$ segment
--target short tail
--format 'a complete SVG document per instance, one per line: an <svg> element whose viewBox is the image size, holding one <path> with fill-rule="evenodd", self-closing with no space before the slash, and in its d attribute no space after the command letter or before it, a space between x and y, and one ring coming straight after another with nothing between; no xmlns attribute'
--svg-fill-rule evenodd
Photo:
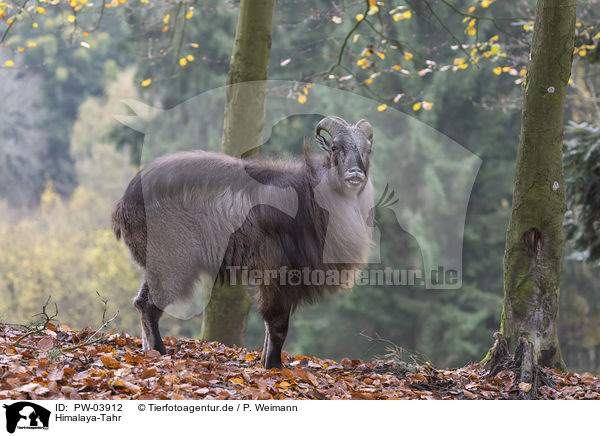
<svg viewBox="0 0 600 436"><path fill-rule="evenodd" d="M120 199L114 206L112 211L111 218L112 227L115 234L117 240L120 240L122 235L123 215L123 203Z"/></svg>

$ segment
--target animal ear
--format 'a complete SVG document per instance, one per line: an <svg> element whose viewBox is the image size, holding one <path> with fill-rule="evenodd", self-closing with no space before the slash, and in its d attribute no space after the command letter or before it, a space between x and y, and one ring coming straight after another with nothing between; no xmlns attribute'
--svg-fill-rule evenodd
<svg viewBox="0 0 600 436"><path fill-rule="evenodd" d="M357 122L355 126L370 140L368 141L372 141L373 137L373 128L369 122L364 119L361 119L361 120Z"/></svg>

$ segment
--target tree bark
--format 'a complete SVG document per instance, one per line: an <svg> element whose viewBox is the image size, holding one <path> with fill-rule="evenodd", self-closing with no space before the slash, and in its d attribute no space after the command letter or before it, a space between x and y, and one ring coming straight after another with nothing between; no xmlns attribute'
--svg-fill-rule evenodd
<svg viewBox="0 0 600 436"><path fill-rule="evenodd" d="M532 345L535 358L540 366L564 368L557 334L559 290L563 257L563 217L566 209L562 158L565 96L572 66L576 4L575 0L538 0L531 49L531 57L526 78L519 145L515 173L512 214L507 232L504 260L504 302L500 331L506 337L510 351L514 352L522 337Z"/></svg>
<svg viewBox="0 0 600 436"><path fill-rule="evenodd" d="M248 151L261 145L265 118L265 103L266 83L271 43L272 27L275 0L241 0L232 57L227 80L226 103L224 115L224 125L221 148L224 153L238 157ZM201 337L205 340L217 340L229 345L234 344L243 345L249 311L251 305L247 290L242 286L215 286L211 295L211 299L204 312Z"/></svg>

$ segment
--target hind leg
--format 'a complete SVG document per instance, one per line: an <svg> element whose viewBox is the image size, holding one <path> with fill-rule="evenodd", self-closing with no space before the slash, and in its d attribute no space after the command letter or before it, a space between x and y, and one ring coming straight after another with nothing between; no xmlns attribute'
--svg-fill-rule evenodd
<svg viewBox="0 0 600 436"><path fill-rule="evenodd" d="M266 369L275 368L282 368L281 351L287 335L289 323L290 309L286 307L270 307L262 314L266 324L265 347L263 350L263 355L261 360Z"/></svg>
<svg viewBox="0 0 600 436"><path fill-rule="evenodd" d="M134 298L134 305L140 313L143 346L144 352L154 348L162 354L166 354L166 350L162 341L159 329L159 320L164 312L155 305L154 305L150 296L150 291L148 285L144 279L138 295Z"/></svg>

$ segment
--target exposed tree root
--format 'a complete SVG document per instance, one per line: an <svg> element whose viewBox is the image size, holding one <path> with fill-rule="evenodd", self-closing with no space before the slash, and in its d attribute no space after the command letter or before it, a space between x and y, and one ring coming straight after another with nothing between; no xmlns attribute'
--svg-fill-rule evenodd
<svg viewBox="0 0 600 436"><path fill-rule="evenodd" d="M556 389L556 385L552 379L543 372L541 368L537 363L534 347L529 341L520 336L514 356L510 355L508 344L504 336L497 331L494 335L495 340L494 345L491 351L491 357L488 364L490 368L487 377L494 377L501 371L506 370L514 372L515 378L515 382L519 387L519 394L518 399L537 399L537 391L540 386L546 385Z"/></svg>

